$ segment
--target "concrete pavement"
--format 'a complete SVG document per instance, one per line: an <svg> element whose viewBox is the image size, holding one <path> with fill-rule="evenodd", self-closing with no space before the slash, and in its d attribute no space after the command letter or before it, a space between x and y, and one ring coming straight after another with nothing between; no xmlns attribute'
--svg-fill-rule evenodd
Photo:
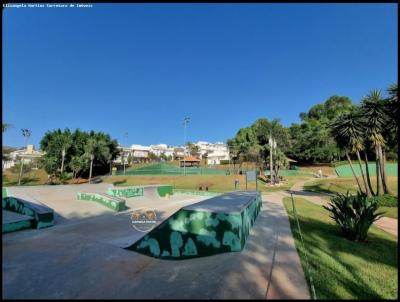
<svg viewBox="0 0 400 302"><path fill-rule="evenodd" d="M28 230L3 235L3 298L122 298L179 299L183 298L224 299L310 299L307 285L291 232L287 214L281 202L282 196L275 195L264 195L262 209L242 251L180 261L156 259L123 249L120 247L144 235L130 226L130 210L120 213L96 209L97 204L89 205L84 201L74 202L72 198L75 188L56 188L62 191L47 196L44 202L48 207L52 203L56 212L60 210L64 219L51 228L39 230ZM157 207L161 221L184 205L200 201L205 197L176 196L172 198L153 201L131 198L128 205L132 209L139 207ZM43 193L33 192L39 188L24 192L38 199ZM61 201L56 199L63 190L70 195ZM82 209L83 204L89 208ZM76 208L72 212L70 207Z"/></svg>

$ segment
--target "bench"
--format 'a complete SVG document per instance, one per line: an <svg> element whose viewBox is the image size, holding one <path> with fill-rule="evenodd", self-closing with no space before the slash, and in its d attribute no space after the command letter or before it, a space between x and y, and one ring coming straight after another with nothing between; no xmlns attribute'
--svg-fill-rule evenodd
<svg viewBox="0 0 400 302"><path fill-rule="evenodd" d="M199 190L201 191L205 190L203 191L208 191L209 187L210 187L214 184L213 183L207 182L205 183L200 183L199 186Z"/></svg>

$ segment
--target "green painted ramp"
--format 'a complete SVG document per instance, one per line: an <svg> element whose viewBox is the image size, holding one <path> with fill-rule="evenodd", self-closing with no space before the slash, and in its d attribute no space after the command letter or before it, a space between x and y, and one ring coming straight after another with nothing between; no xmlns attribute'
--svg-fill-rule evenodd
<svg viewBox="0 0 400 302"><path fill-rule="evenodd" d="M182 208L165 221L129 247L127 249L158 258L176 260L208 256L220 253L241 251L250 232L250 228L254 223L262 205L261 196L259 192L233 192L217 196L195 204L188 206Z"/></svg>
<svg viewBox="0 0 400 302"><path fill-rule="evenodd" d="M9 196L2 198L2 206L3 210L4 210L28 216L33 218L31 226L38 229L48 227L54 225L54 212L51 208L18 198Z"/></svg>
<svg viewBox="0 0 400 302"><path fill-rule="evenodd" d="M7 233L16 231L24 229L32 228L34 225L34 218L30 216L24 215L9 211L5 210L2 210L2 233Z"/></svg>

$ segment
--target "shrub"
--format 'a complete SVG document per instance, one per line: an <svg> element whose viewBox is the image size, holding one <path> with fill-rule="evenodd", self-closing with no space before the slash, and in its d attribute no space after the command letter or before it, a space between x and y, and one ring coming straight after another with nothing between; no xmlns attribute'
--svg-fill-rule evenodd
<svg viewBox="0 0 400 302"><path fill-rule="evenodd" d="M331 200L328 206L322 206L330 212L330 216L338 225L343 236L351 240L358 241L365 241L369 228L373 222L379 219L383 213L375 213L379 206L377 200L368 198L365 194L357 192L357 195L351 195L348 190L346 194L337 193Z"/></svg>
<svg viewBox="0 0 400 302"><path fill-rule="evenodd" d="M397 207L398 205L398 197L386 194L385 195L372 197L368 198L371 200L373 199L377 201L379 206L392 207Z"/></svg>
<svg viewBox="0 0 400 302"><path fill-rule="evenodd" d="M73 176L72 173L70 173L63 171L65 172L60 173L58 177L61 183L63 184L67 184L69 179L70 180Z"/></svg>

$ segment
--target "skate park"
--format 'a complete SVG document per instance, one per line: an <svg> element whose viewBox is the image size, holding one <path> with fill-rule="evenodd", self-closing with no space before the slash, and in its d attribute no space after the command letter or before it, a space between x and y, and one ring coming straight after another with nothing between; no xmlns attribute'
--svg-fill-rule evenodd
<svg viewBox="0 0 400 302"><path fill-rule="evenodd" d="M5 298L232 298L292 297L300 294L308 298L308 290L287 221L278 217L284 217L284 209L278 204L262 201L260 193L255 191L208 195L173 194L173 190L167 186L145 186L124 191L108 183L78 185L7 187L7 198L13 197L53 211L54 217L53 225L42 228L29 228L3 234L3 294ZM136 230L131 224L131 212L141 209L154 209L157 216L155 227L144 232ZM121 195L115 199L124 201L125 207L117 211L103 204L96 199L90 200L79 199L78 194L83 193L112 198L107 192ZM284 283L275 281L271 274L273 267L278 277L285 265ZM149 238L159 240L158 250L150 245L146 248ZM135 192L133 197L120 197L127 192ZM3 202L3 225L5 220L4 201ZM165 231L165 225L171 228Z"/></svg>

